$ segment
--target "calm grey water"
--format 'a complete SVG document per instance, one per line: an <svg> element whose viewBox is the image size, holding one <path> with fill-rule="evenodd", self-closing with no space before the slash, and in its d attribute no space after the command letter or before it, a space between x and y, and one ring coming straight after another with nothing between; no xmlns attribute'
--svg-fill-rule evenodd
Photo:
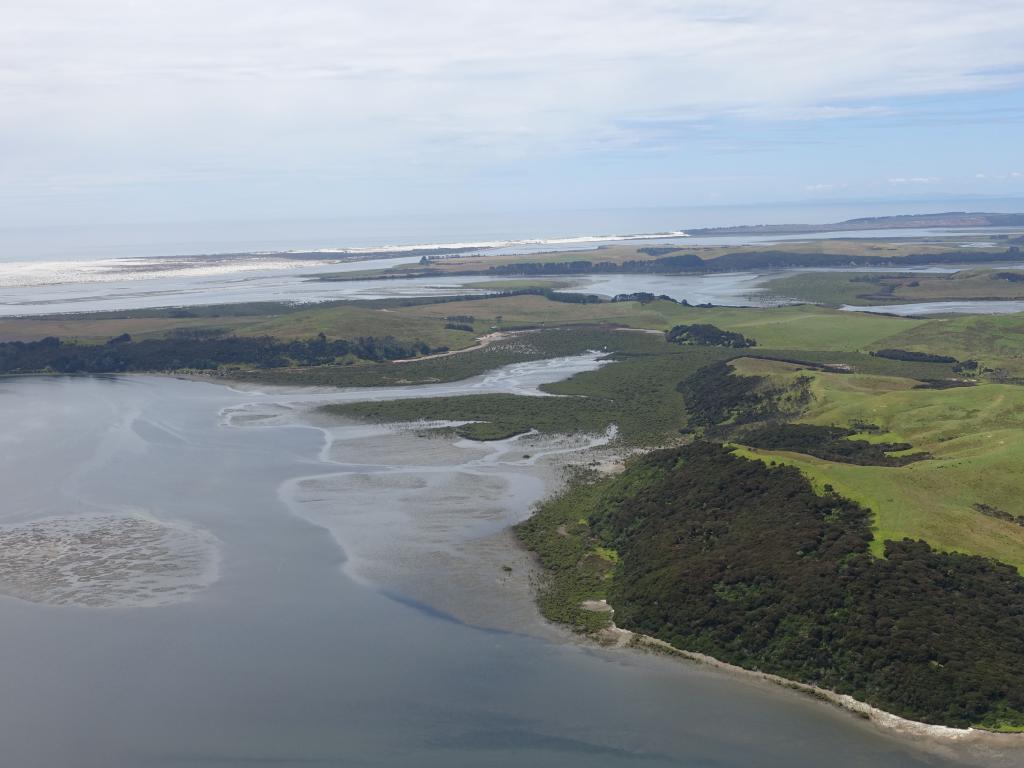
<svg viewBox="0 0 1024 768"><path fill-rule="evenodd" d="M660 766L899 767L993 762L993 756L965 753L929 754L849 716L788 692L749 685L697 666L624 652L602 652L547 637L474 627L345 575L344 553L331 533L293 513L280 490L298 479L340 470L325 450L325 432L283 418L332 395L240 392L218 385L149 377L122 378L25 378L0 380L0 483L5 492L0 521L7 531L32 520L142 514L204 532L219 542L219 580L198 588L190 601L149 608L58 606L0 597L0 742L4 767L113 766ZM468 381L475 391L521 391L593 363L578 359ZM253 414L251 426L224 418L229 413ZM417 461L425 463L433 450L426 440ZM341 495L329 500L344 512L350 500ZM363 494L360 513L373 515Z"/></svg>

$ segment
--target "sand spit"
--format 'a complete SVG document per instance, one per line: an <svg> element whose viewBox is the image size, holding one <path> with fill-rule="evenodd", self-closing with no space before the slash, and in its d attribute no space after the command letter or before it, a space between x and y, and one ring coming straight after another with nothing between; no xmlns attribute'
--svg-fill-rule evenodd
<svg viewBox="0 0 1024 768"><path fill-rule="evenodd" d="M808 695L818 700L840 708L867 720L879 728L932 745L957 745L999 749L1024 747L1024 733L1000 733L973 728L964 729L924 723L900 717L843 694L769 673L745 669L705 654L678 649L665 641L618 627L612 622L609 627L598 633L594 638L605 647L657 653L700 664L749 682L777 686ZM588 601L585 607L594 611L614 613L614 608L605 601Z"/></svg>

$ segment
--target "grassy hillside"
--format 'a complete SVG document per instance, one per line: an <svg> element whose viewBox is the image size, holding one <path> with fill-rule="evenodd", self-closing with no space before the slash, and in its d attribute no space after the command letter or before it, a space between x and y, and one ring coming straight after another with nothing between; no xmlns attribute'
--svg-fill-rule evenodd
<svg viewBox="0 0 1024 768"><path fill-rule="evenodd" d="M794 350L852 351L877 346L894 335L910 331L928 321L868 314L847 313L811 306L793 306L767 309L717 307L708 309L693 309L680 315L679 323L692 322L707 322L726 330L737 332L756 341L759 347Z"/></svg>
<svg viewBox="0 0 1024 768"><path fill-rule="evenodd" d="M976 315L934 319L915 327L910 327L885 340L884 344L875 344L873 348L890 347L952 355L960 359L976 359L982 361L989 368L1005 370L1007 375L1015 377L1024 376L1024 314L1005 315Z"/></svg>
<svg viewBox="0 0 1024 768"><path fill-rule="evenodd" d="M456 348L473 344L475 334L446 329L444 315L461 313L450 308L444 314L423 316L415 313L393 313L389 309L350 303L335 303L301 306L267 303L254 305L235 305L131 311L122 313L94 313L43 318L0 318L0 341L30 341L49 336L93 342L127 333L134 339L161 338L178 329L207 331L217 330L242 336L270 336L287 340L313 337L322 332L329 337L353 339L362 336L391 336L404 340L421 340L433 347L444 346Z"/></svg>
<svg viewBox="0 0 1024 768"><path fill-rule="evenodd" d="M817 272L791 275L771 281L764 286L769 292L782 297L832 306L847 305L877 305L935 301L1024 299L1024 272L1005 269L967 270L953 274L917 274Z"/></svg>
<svg viewBox="0 0 1024 768"><path fill-rule="evenodd" d="M1004 511L1011 516L1024 515L1024 480L1018 470L1024 460L1024 389L1017 386L990 384L941 390L915 388L917 381L903 378L774 369L763 361L737 363L738 371L787 379L798 375L812 377L813 404L796 421L800 423L855 428L871 425L870 432L859 431L855 438L880 443L909 443L915 451L927 452L934 458L897 467L856 465L819 459L803 454L745 448L739 453L799 467L820 488L830 485L843 495L856 500L874 512L872 550L880 556L886 539L919 538L942 550L985 555L1024 569L1024 526L978 510L987 508Z"/></svg>

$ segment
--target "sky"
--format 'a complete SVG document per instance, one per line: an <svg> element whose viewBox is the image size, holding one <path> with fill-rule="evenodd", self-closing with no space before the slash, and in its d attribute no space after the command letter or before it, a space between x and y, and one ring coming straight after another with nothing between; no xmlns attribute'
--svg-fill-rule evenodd
<svg viewBox="0 0 1024 768"><path fill-rule="evenodd" d="M1024 195L1024 4L1018 0L678 0L419 0L0 0L0 226L46 226L99 221L189 221L661 206L731 205L766 202Z"/></svg>

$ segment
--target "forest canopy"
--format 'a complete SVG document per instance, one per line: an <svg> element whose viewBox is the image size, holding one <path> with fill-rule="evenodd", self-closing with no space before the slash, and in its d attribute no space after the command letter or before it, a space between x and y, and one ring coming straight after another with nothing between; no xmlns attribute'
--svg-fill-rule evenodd
<svg viewBox="0 0 1024 768"><path fill-rule="evenodd" d="M954 726L1024 724L1024 579L1013 567L977 556L937 553L921 540L886 541L884 559L869 554L870 511L831 492L819 496L797 469L737 457L721 445L700 441L685 447L658 451L633 462L624 474L567 492L581 494L591 512L583 525L592 541L579 548L581 566L597 552L615 552L607 596L619 626L662 639L681 649L705 653L728 662L834 690L913 720ZM541 510L523 540L537 542L539 525L557 523ZM563 498L548 506L573 510Z"/></svg>
<svg viewBox="0 0 1024 768"><path fill-rule="evenodd" d="M212 370L224 364L249 365L260 368L274 368L292 365L316 366L334 363L347 357L376 361L399 359L443 351L447 348L432 348L420 341L401 342L391 337L361 337L353 340L329 339L322 333L311 339L285 341L266 336L259 337L225 336L216 334L187 331L168 335L164 338L134 341L126 334L110 339L106 344L68 343L56 337L49 337L33 342L0 342L0 373L27 373L48 371L60 373L109 373L133 371L162 371L184 369Z"/></svg>
<svg viewBox="0 0 1024 768"><path fill-rule="evenodd" d="M717 346L737 348L748 348L756 346L756 341L748 338L737 332L725 331L711 324L701 324L677 325L666 332L666 339L670 342L683 345Z"/></svg>

